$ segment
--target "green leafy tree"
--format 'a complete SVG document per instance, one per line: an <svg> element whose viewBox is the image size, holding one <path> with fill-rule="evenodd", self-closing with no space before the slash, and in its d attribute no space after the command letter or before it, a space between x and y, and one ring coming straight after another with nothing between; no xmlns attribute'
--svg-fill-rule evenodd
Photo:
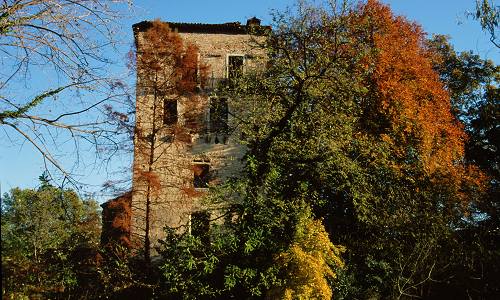
<svg viewBox="0 0 500 300"><path fill-rule="evenodd" d="M247 185L240 181L230 183L218 189L219 194L213 200L221 204L219 196L224 196L224 205L228 208L224 222L212 225L206 236L196 236L187 232L180 234L174 230L169 230L160 250L161 255L165 258L160 268L162 276L158 290L160 294L166 297L188 299L211 298L249 298L290 299L294 297L327 299L331 298L333 291L330 285L344 265L341 256L343 248L332 244L321 222L314 219L304 201L300 199L278 199L270 189L257 194L249 193ZM239 191L238 199L231 196L235 191Z"/></svg>
<svg viewBox="0 0 500 300"><path fill-rule="evenodd" d="M500 106L498 102L499 95L500 67L490 60L482 59L471 51L457 53L450 44L445 36L436 35L428 42L429 48L437 54L434 63L434 67L439 73L441 78L450 94L453 112L465 125L465 129L469 136L466 146L466 159L479 166L490 177L492 200L498 199L498 184L500 177L500 156L499 152L500 142L499 122L498 118ZM486 213L498 221L498 204L488 209L484 208Z"/></svg>
<svg viewBox="0 0 500 300"><path fill-rule="evenodd" d="M175 259L164 264L164 285L179 295L230 296L244 298L270 297L365 298L398 299L416 297L431 298L438 289L433 283L435 278L442 279L448 270L447 255L473 204L477 203L484 188L484 175L472 164L464 163L466 133L451 111L452 105L448 93L433 66L433 52L425 46L425 35L418 25L393 14L387 6L372 0L353 7L332 1L326 7L315 7L302 1L295 12L275 15L274 30L260 47L266 50L269 60L266 69L249 72L235 82L227 92L236 102L236 112L242 121L240 125L248 151L243 179L228 183L212 196L213 209L222 210L228 216L222 225L212 225L208 244L188 234L178 239L167 237L163 256ZM307 235L317 231L315 250L322 252L311 255ZM298 265L317 266L309 273L295 272ZM328 239L319 238L322 226L328 233ZM319 249L337 249L333 255ZM345 246L345 254L340 258L340 245ZM168 252L181 244L182 251ZM325 281L329 282L329 289L322 288ZM321 219L322 225L311 229Z"/></svg>
<svg viewBox="0 0 500 300"><path fill-rule="evenodd" d="M500 288L493 278L500 276L497 271L500 267L500 254L496 245L500 239L498 229L500 225L500 168L500 130L498 117L500 113L499 93L500 67L489 60L485 60L470 51L457 53L450 44L446 37L437 35L429 41L429 48L436 52L435 67L450 94L453 107L454 114L463 121L469 137L465 146L465 159L481 168L488 177L488 183L486 191L482 196L472 207L474 213L467 218L468 222L462 225L463 230L456 232L456 253L454 270L456 279L453 283L455 291L466 289L471 293L484 298L492 297L500 293Z"/></svg>
<svg viewBox="0 0 500 300"><path fill-rule="evenodd" d="M303 197L317 219L323 218L333 244L346 245L346 262L351 271L351 284L361 294L346 294L347 299L369 294L385 298L399 298L429 295L432 279L445 270L447 264L438 257L475 199L474 193L482 190L482 176L475 166L463 164L465 133L451 112L450 100L432 65L432 52L424 48L425 37L419 26L393 14L388 7L374 0L356 7L332 6L320 9L305 5L293 16L278 16L275 31L266 44L270 59L269 66L264 72L248 75L232 98L239 99L247 121L243 126L249 151L247 163L251 187L256 195L262 191L273 191L263 196L288 202ZM276 218L276 212L267 217Z"/></svg>
<svg viewBox="0 0 500 300"><path fill-rule="evenodd" d="M470 14L474 19L479 21L482 28L485 31L490 35L490 41L498 48L500 48L500 45L497 39L498 38L497 33L499 24L500 16L500 6L494 4L494 0L476 0L475 12Z"/></svg>
<svg viewBox="0 0 500 300"><path fill-rule="evenodd" d="M1 232L2 248L2 297L36 297L34 296L52 297L77 290L94 279L89 277L89 272L94 275L96 271L97 248L99 243L100 227L100 218L96 201L86 200L82 201L73 190L63 190L50 185L45 177L41 177L41 186L37 189L22 189L16 188L5 194L2 200L2 228Z"/></svg>
<svg viewBox="0 0 500 300"><path fill-rule="evenodd" d="M376 1L369 2L342 12L340 5L318 10L304 5L295 17L282 16L267 44L270 60L268 70L248 78L234 97L242 101L242 110L252 107L243 129L249 146L249 168L255 170L250 176L252 184L258 191L269 176L275 178L271 187L274 197L289 200L304 194L316 218L323 218L333 243L347 246L346 261L352 273L352 283L362 295L345 295L349 298L370 294L386 298L422 296L428 292L426 286L446 265L436 258L442 246L449 238L454 228L467 213L467 206L473 199L468 191L481 190L481 176L475 167L456 163L463 159L465 134L450 111L450 100L437 74L432 69L431 52L422 47L425 37L419 26L392 14L388 7Z"/></svg>

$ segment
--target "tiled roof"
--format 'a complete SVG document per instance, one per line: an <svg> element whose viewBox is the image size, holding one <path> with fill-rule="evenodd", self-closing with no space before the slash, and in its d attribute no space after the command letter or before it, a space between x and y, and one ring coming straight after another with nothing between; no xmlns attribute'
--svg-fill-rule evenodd
<svg viewBox="0 0 500 300"><path fill-rule="evenodd" d="M233 22L218 24L192 23L187 23L165 22L173 29L180 33L207 33L230 34L263 34L268 31L271 30L271 26L259 26L261 25L250 26L242 25L238 22ZM134 32L143 31L147 30L151 25L153 23L150 21L143 21L132 25Z"/></svg>

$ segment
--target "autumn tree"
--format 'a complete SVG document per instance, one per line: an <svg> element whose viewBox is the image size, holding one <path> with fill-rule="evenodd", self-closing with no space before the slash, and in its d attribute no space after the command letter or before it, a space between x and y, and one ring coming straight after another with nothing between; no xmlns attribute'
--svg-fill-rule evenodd
<svg viewBox="0 0 500 300"><path fill-rule="evenodd" d="M295 12L275 14L273 29L265 42L258 45L269 55L265 70L251 70L234 82L229 90L242 133L242 143L248 146L242 178L229 181L214 190L206 201L223 211L222 222L211 226L207 237L199 237L169 229L159 251L167 259L161 265L160 295L174 298L255 298L259 297L345 299L374 297L391 299L437 297L442 290L450 292L450 277L456 275L446 258L461 252L456 240L484 191L486 177L472 162L465 159L466 131L454 114L450 95L435 69L436 52L429 48L420 26L392 13L388 6L372 0L354 6L333 1L320 8L302 1Z"/></svg>
<svg viewBox="0 0 500 300"><path fill-rule="evenodd" d="M157 20L152 22L144 33L136 36L136 45L135 60L138 80L137 85L137 111L135 133L135 154L133 197L139 194L144 196L140 204L140 208L134 217L137 221L138 230L144 234L140 237L145 259L149 263L151 256L151 225L153 218L153 207L158 205L161 201L162 182L158 175L171 172L163 161L168 157L168 152L173 148L190 142L190 133L199 128L200 124L197 120L201 112L200 99L195 93L198 89L202 87L205 80L207 67L198 58L198 49L196 45L189 43L185 43L178 33L172 31L166 23ZM181 105L182 98L183 111L177 110Z"/></svg>
<svg viewBox="0 0 500 300"><path fill-rule="evenodd" d="M117 21L124 16L129 0L106 2L95 0L86 1L46 0L10 0L0 3L0 50L3 56L0 75L0 125L5 136L1 139L14 145L28 143L41 155L48 171L55 171L54 176L74 183L77 179L70 170L84 163L79 154L83 154L90 148L97 158L108 158L104 155L108 149L112 152L120 148L118 136L115 125L107 116L104 104L119 106L129 95L127 85L109 72L120 41L116 39L119 27ZM74 165L63 164L59 157L63 151L74 151Z"/></svg>
<svg viewBox="0 0 500 300"><path fill-rule="evenodd" d="M466 135L462 126L452 113L450 98L432 64L433 52L426 49L424 33L418 25L393 14L388 7L375 0L355 6L333 2L327 7L315 7L303 3L295 14L276 14L273 32L263 46L269 57L268 67L264 71L250 72L233 90L232 98L238 100L245 121L240 124L248 150L246 157L246 178L238 184L233 192L224 194L221 200L235 216L224 227L227 246L222 254L210 247L201 254L199 270L195 265L178 274L174 265L167 264L170 278L197 278L199 286L208 293L217 293L215 287L222 285L231 294L255 296L278 290L291 292L300 289L280 270L278 257L301 253L293 245L294 233L302 228L298 218L304 210L311 210L311 220L322 219L331 243L346 246L346 271L339 271L338 281L332 285L334 295L350 298L366 295L387 298L423 297L432 292L430 282L447 268L440 255L482 190L484 176L475 166L464 163L464 146ZM202 268L208 265L211 281L207 282ZM226 273L224 281L216 281L218 272Z"/></svg>

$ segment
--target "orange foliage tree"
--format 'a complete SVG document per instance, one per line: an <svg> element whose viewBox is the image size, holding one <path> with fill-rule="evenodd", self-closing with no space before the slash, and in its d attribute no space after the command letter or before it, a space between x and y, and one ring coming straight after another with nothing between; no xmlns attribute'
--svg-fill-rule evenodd
<svg viewBox="0 0 500 300"><path fill-rule="evenodd" d="M467 217L469 207L482 187L484 178L475 166L464 164L464 144L467 138L462 126L452 114L449 95L433 68L433 52L426 48L425 35L420 26L392 13L388 7L375 0L370 0L353 7L343 6L332 0L330 7L318 8L302 3L297 15L277 15L275 30L265 45L270 57L268 67L264 72L247 77L243 85L238 86L234 99L241 99L241 106L252 108L243 127L249 147L247 168L251 193L263 191L262 199L281 199L288 204L301 197L306 198L316 218L322 218L334 244L346 245L347 264L355 271L353 276L365 290L372 289L387 297L402 297L409 294L423 296L434 275L446 269L445 259L439 258L443 245L450 243L456 226Z"/></svg>
<svg viewBox="0 0 500 300"><path fill-rule="evenodd" d="M419 25L401 16L394 16L389 7L375 0L369 0L366 4L361 5L354 21L364 29L365 34L359 36L372 47L363 67L372 66L372 70L366 78L368 93L365 98L363 120L368 131L375 131L390 147L397 162L393 167L402 168L406 165L420 164L426 174L455 185L458 191L465 184L480 185L484 178L476 167L463 165L464 145L467 138L462 124L456 119L451 110L450 96L433 68L432 62L436 54L427 48L425 33ZM462 195L462 200L467 201L466 196Z"/></svg>
<svg viewBox="0 0 500 300"><path fill-rule="evenodd" d="M367 93L360 98L361 109L360 122L363 134L359 137L373 142L380 150L369 150L375 154L363 165L368 170L376 170L370 176L391 170L377 180L382 186L375 187L381 201L367 201L368 224L376 226L381 237L373 241L379 248L368 246L369 251L379 251L379 259L370 256L371 269L388 274L396 270L390 277L395 284L384 292L400 297L417 295L421 297L430 292L432 279L443 277L451 253L459 250L451 247L454 227L467 217L472 204L479 200L478 195L484 188L485 176L476 166L465 163L464 148L467 138L464 127L453 114L449 94L433 67L436 54L427 46L425 33L419 25L391 12L390 8L376 0L370 0L359 5L352 18L355 38L360 45L366 45L368 50L359 66ZM394 260L393 268L383 264L391 255ZM394 236L399 236L400 242L389 246ZM446 252L439 249L445 243L450 243ZM384 247L395 247L390 251L380 251ZM413 227L412 222L422 222L417 226ZM377 226L386 226L390 229L382 229Z"/></svg>

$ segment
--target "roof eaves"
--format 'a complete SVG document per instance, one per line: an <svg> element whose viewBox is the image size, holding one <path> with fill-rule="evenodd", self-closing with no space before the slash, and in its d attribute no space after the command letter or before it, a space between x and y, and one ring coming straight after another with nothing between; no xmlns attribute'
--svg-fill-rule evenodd
<svg viewBox="0 0 500 300"><path fill-rule="evenodd" d="M262 35L271 30L271 26L250 26L242 25L238 22L233 22L218 24L194 23L185 23L169 22L165 22L174 30L180 33L198 33L231 34L247 34ZM152 21L143 21L132 25L134 33L146 31L148 29L152 26Z"/></svg>

